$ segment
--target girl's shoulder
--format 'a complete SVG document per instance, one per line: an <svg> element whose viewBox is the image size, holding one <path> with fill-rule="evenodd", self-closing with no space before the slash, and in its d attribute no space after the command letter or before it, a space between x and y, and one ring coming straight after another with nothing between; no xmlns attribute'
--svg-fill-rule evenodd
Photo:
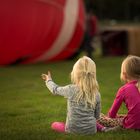
<svg viewBox="0 0 140 140"><path fill-rule="evenodd" d="M73 84L69 84L68 86L71 92L75 93L79 92L79 89L77 85Z"/></svg>
<svg viewBox="0 0 140 140"><path fill-rule="evenodd" d="M99 101L101 100L101 97L100 92L97 92L96 96L96 100Z"/></svg>
<svg viewBox="0 0 140 140"><path fill-rule="evenodd" d="M124 91L128 88L127 85L128 84L126 84L122 86L118 89L118 93L124 93Z"/></svg>
<svg viewBox="0 0 140 140"><path fill-rule="evenodd" d="M137 82L137 81L134 80L134 81L129 82L125 84L121 87L118 89L122 91L130 88L133 88Z"/></svg>
<svg viewBox="0 0 140 140"><path fill-rule="evenodd" d="M68 88L75 89L79 90L78 86L74 84L69 84L68 86L70 87Z"/></svg>

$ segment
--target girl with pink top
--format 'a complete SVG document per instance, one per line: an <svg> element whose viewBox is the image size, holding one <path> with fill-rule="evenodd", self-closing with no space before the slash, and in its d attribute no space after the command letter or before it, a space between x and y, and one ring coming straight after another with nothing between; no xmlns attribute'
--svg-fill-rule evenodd
<svg viewBox="0 0 140 140"><path fill-rule="evenodd" d="M127 56L129 57L125 58L123 62L122 62L120 78L121 78L121 80L125 82L125 85L121 87L118 91L116 95L116 97L110 109L108 114L109 118L108 118L104 116L100 119L99 120L100 123L104 125L108 124L107 126L109 126L108 122L107 122L108 120L114 122L116 126L118 125L124 127L122 128L131 129L140 130L140 57L136 56ZM119 115L117 113L120 107L123 102L124 102L128 111L127 114L122 117L119 117ZM114 126L111 124L110 122L111 126ZM106 119L106 124L105 122Z"/></svg>

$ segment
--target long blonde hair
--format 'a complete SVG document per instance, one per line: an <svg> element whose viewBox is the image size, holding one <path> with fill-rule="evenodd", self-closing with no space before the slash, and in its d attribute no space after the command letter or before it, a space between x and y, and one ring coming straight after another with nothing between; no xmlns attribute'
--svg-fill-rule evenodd
<svg viewBox="0 0 140 140"><path fill-rule="evenodd" d="M121 80L123 76L123 72L125 72L127 75L129 80L130 79L134 79L138 81L138 85L137 83L139 90L140 88L140 57L132 55L130 55L124 59L122 63L121 78Z"/></svg>
<svg viewBox="0 0 140 140"><path fill-rule="evenodd" d="M73 69L71 73L71 80L73 84L75 84L79 87L80 91L76 96L76 99L77 103L82 100L84 101L86 106L89 105L90 105L90 107L94 108L96 103L96 94L100 93L98 92L99 88L98 83L96 79L96 66L93 60L92 60L88 57L86 56L84 56L81 58L74 64Z"/></svg>

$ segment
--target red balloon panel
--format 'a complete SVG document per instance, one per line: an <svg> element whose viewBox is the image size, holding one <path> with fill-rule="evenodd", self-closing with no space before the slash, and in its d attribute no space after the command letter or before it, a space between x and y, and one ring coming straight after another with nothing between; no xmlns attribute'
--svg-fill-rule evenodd
<svg viewBox="0 0 140 140"><path fill-rule="evenodd" d="M66 58L73 54L80 44L84 31L83 27L84 21L84 12L82 0L23 0L0 0L0 59L0 65L4 65L13 63L18 60L22 58L22 63L32 63L41 61L58 60Z"/></svg>

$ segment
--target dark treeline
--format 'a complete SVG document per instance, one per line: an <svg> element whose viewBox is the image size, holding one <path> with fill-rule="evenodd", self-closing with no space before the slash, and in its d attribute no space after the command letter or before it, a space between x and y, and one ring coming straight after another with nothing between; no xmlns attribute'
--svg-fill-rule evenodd
<svg viewBox="0 0 140 140"><path fill-rule="evenodd" d="M90 10L92 10L95 15L97 15L98 18L103 20L106 19L112 19L121 20L136 21L140 21L140 0L84 0L85 4L85 5L87 12Z"/></svg>

